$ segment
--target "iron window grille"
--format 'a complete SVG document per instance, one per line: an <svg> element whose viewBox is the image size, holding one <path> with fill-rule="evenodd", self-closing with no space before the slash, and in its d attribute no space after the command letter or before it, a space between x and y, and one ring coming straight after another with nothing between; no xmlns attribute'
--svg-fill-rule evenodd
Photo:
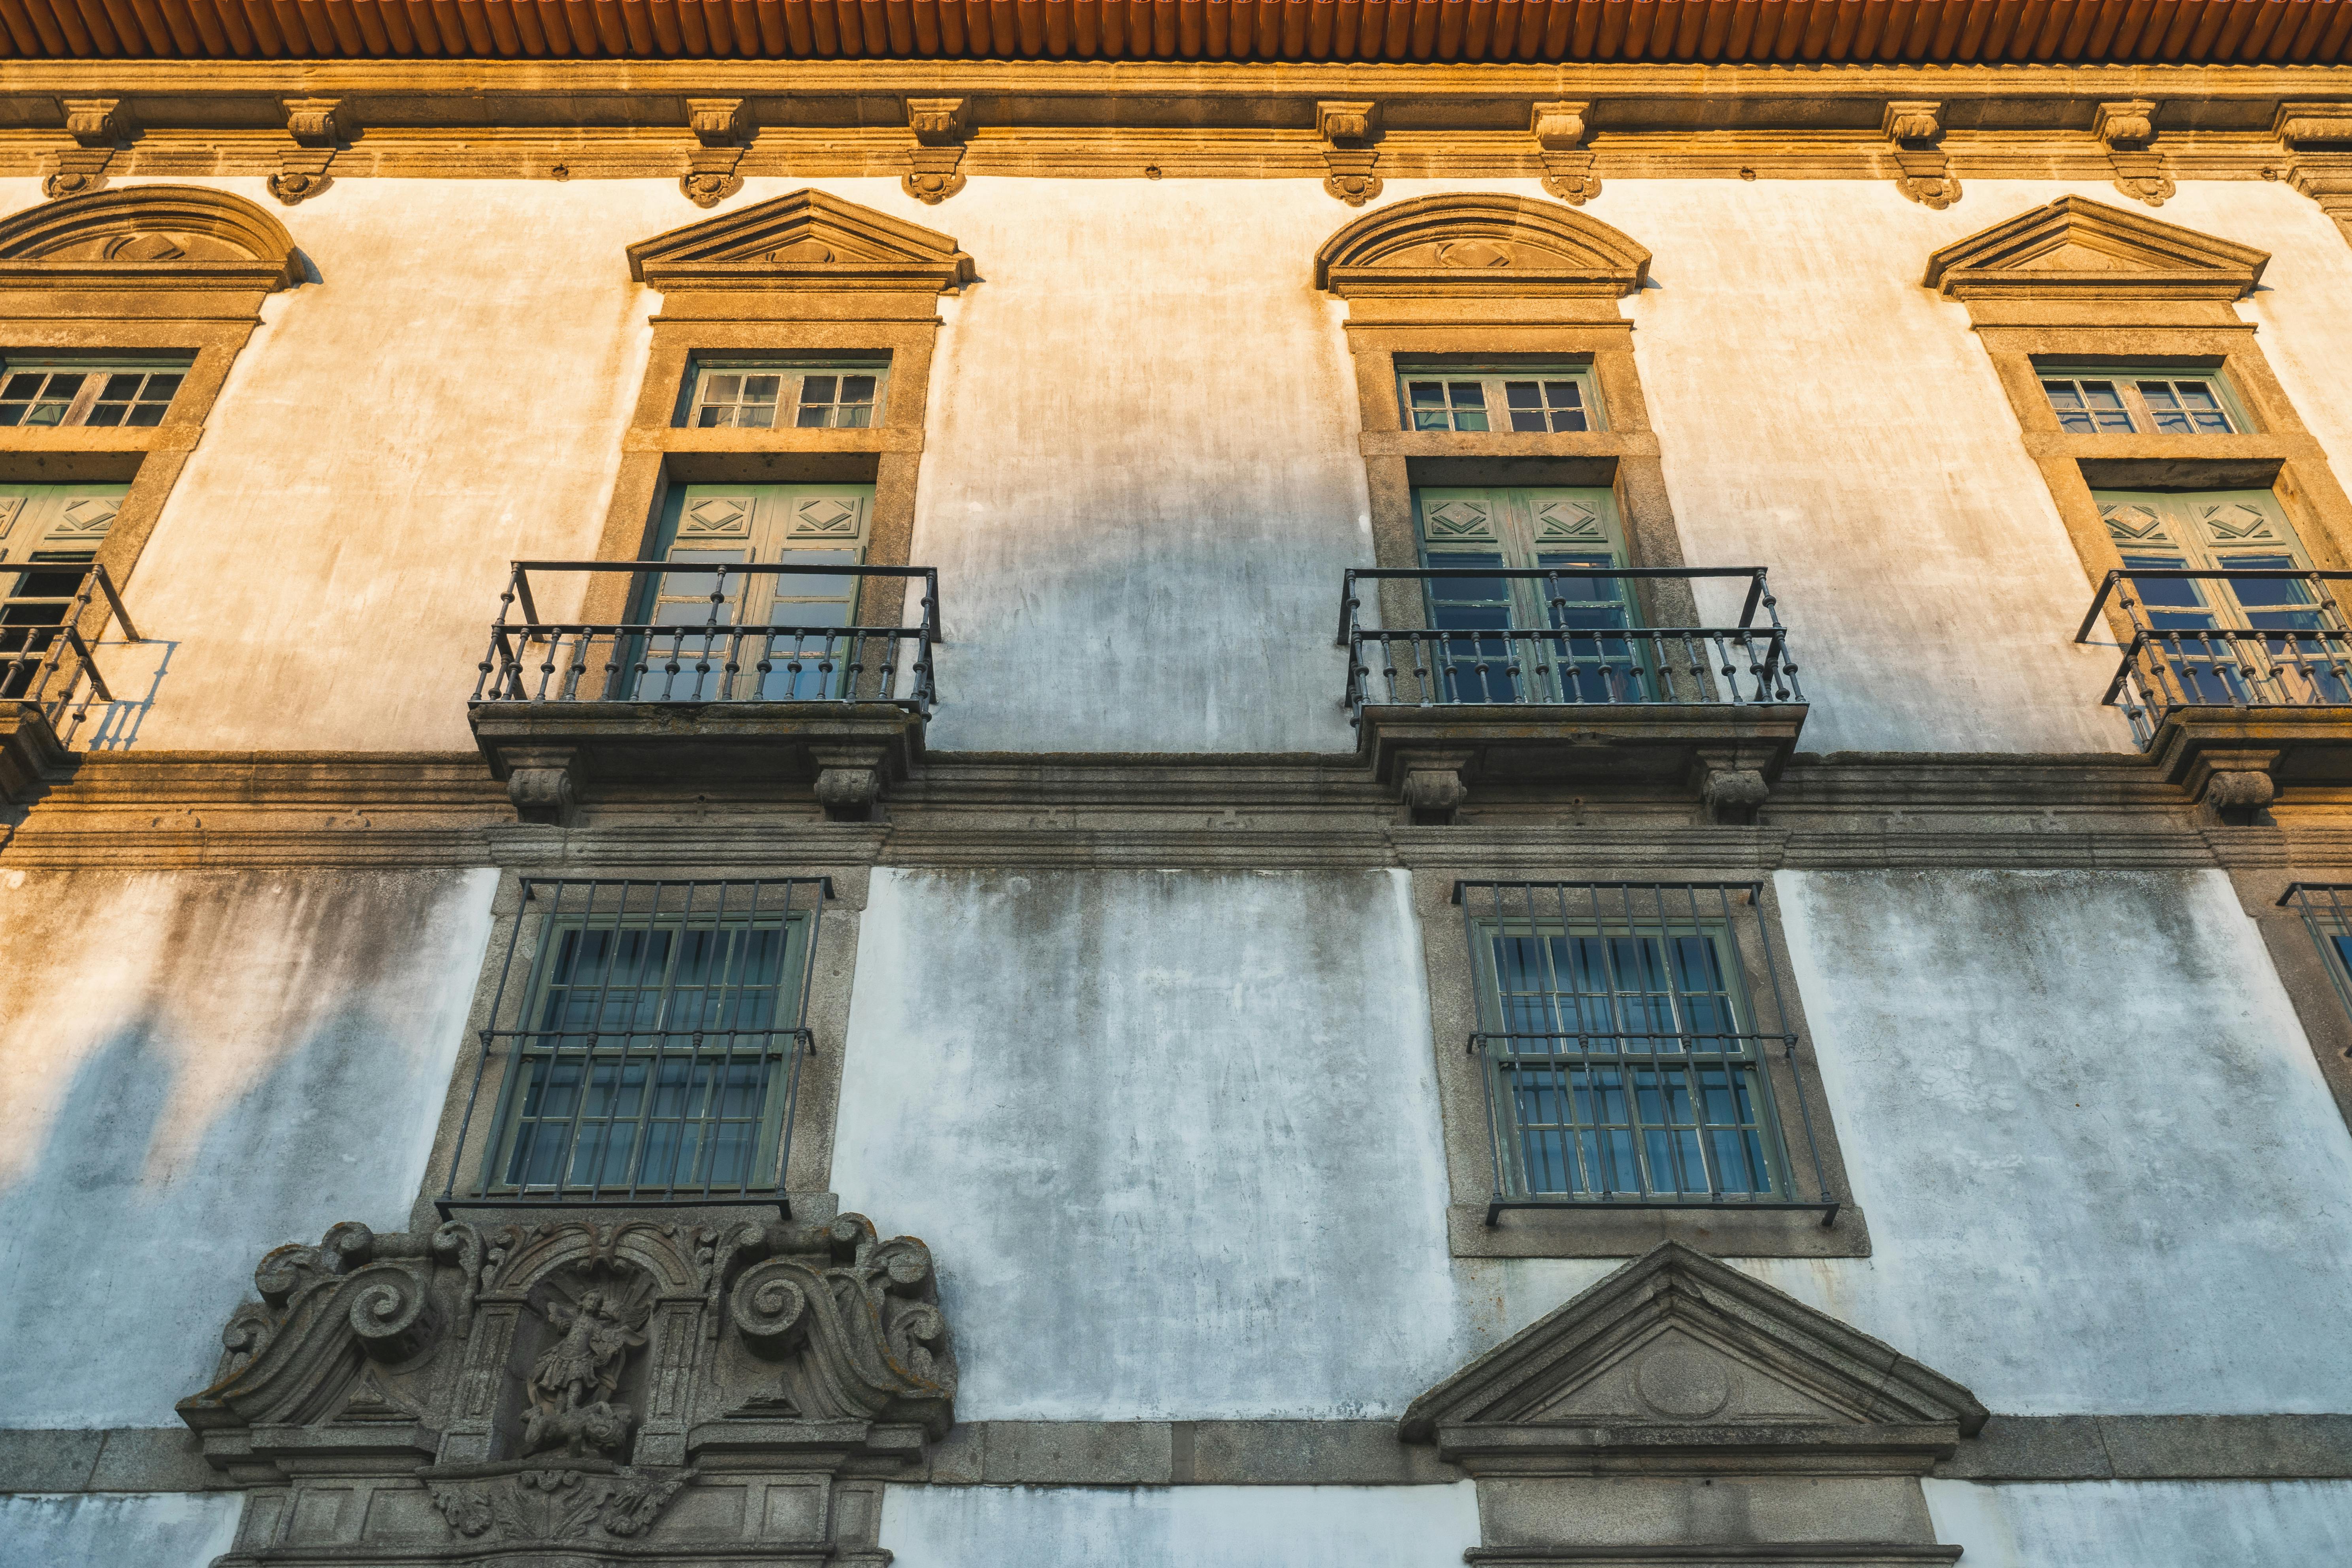
<svg viewBox="0 0 2352 1568"><path fill-rule="evenodd" d="M2352 1015L2352 884L2291 883L2277 903L2279 907L2294 907L2299 913L2347 1013Z"/></svg>
<svg viewBox="0 0 2352 1568"><path fill-rule="evenodd" d="M1760 883L1464 882L1454 884L1476 982L1478 1021L1468 1045L1482 1065L1495 1175L1486 1224L1507 1209L1716 1206L1817 1211L1832 1225L1841 1204L1828 1194L1776 962L1757 910ZM1790 1129L1779 1108L1785 1093L1796 1115ZM1803 1158L1791 1159L1792 1131Z"/></svg>
<svg viewBox="0 0 2352 1568"><path fill-rule="evenodd" d="M781 1203L801 1060L813 1050L805 1005L822 904L833 892L827 878L709 881L529 879L500 973L442 1206L622 1203ZM461 1194L458 1173L470 1164L477 1175Z"/></svg>

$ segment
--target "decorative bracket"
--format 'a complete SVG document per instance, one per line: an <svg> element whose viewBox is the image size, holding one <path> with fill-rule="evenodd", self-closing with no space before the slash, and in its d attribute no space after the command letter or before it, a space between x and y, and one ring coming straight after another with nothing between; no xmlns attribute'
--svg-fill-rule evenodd
<svg viewBox="0 0 2352 1568"><path fill-rule="evenodd" d="M1453 823L1467 795L1465 774L1475 759L1471 752L1433 752L1412 751L1399 753L1396 763L1404 826L1445 826Z"/></svg>
<svg viewBox="0 0 2352 1568"><path fill-rule="evenodd" d="M2274 133L2293 154L2288 178L2294 189L2312 198L2336 224L2348 241L2352 241L2352 103L2287 103L2281 106L2274 122Z"/></svg>
<svg viewBox="0 0 2352 1568"><path fill-rule="evenodd" d="M340 145L347 140L352 127L340 117L340 100L329 98L304 98L281 100L288 113L288 132L297 146L280 152L280 172L268 178L268 190L282 203L290 205L320 193L330 182L327 171Z"/></svg>
<svg viewBox="0 0 2352 1568"><path fill-rule="evenodd" d="M2158 106L2153 100L2132 100L2098 104L2093 132L2106 149L2115 173L2115 188L2152 206L2159 205L2177 190L2160 155L2150 148L2156 135L2152 121Z"/></svg>
<svg viewBox="0 0 2352 1568"><path fill-rule="evenodd" d="M958 172L969 131L966 99L909 99L907 103L909 126L919 144L908 153L908 173L901 177L902 189L918 200L933 206L959 193L965 185L967 178Z"/></svg>
<svg viewBox="0 0 2352 1568"><path fill-rule="evenodd" d="M2208 751L2200 752L2190 765L2185 781L2190 796L2221 824L2236 826L2256 825L2275 797L2275 784L2272 773L2283 756L2278 749L2235 751Z"/></svg>
<svg viewBox="0 0 2352 1568"><path fill-rule="evenodd" d="M1378 114L1378 103L1370 100L1320 101L1317 106L1317 129L1328 171L1323 185L1328 194L1350 206L1360 206L1381 193L1384 182L1372 172L1379 154L1370 142Z"/></svg>
<svg viewBox="0 0 2352 1568"><path fill-rule="evenodd" d="M1761 771L1736 750L1701 750L1695 754L1695 767L1706 818L1714 824L1727 826L1751 826L1769 796L1769 785Z"/></svg>
<svg viewBox="0 0 2352 1568"><path fill-rule="evenodd" d="M680 179L681 192L698 207L711 207L741 190L743 182L735 171L748 145L752 127L747 106L741 99L688 98L689 125L699 144L689 155L688 171Z"/></svg>
<svg viewBox="0 0 2352 1568"><path fill-rule="evenodd" d="M52 198L91 194L105 186L104 172L121 142L128 138L130 120L119 99L68 99L60 100L66 111L66 130L76 144L51 154L51 167L42 182L45 195Z"/></svg>
<svg viewBox="0 0 2352 1568"><path fill-rule="evenodd" d="M811 755L818 769L814 792L831 820L858 822L880 820L882 816L878 804L888 771L887 752L883 746L813 746Z"/></svg>
<svg viewBox="0 0 2352 1568"><path fill-rule="evenodd" d="M1950 174L1947 158L1941 148L1940 101L1903 100L1887 102L1882 115L1882 132L1894 145L1894 156L1899 167L1898 187L1907 198L1937 210L1944 210L1962 196L1961 182Z"/></svg>
<svg viewBox="0 0 2352 1568"><path fill-rule="evenodd" d="M1571 205L1580 205L1600 194L1601 180L1591 173L1595 155L1581 146L1588 132L1587 112L1591 104L1581 101L1557 101L1532 105L1530 128L1546 172L1541 180L1546 191Z"/></svg>
<svg viewBox="0 0 2352 1568"><path fill-rule="evenodd" d="M576 802L572 774L577 752L571 746L512 747L507 751L509 797L521 822L562 826L569 823Z"/></svg>

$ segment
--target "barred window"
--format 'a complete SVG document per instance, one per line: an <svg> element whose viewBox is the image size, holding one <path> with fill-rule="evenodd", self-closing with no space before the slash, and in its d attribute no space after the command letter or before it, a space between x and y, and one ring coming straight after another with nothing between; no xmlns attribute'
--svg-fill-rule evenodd
<svg viewBox="0 0 2352 1568"><path fill-rule="evenodd" d="M492 1107L471 1200L506 1202L719 1201L779 1194L800 1059L810 1047L804 1008L819 909L831 889L822 878L704 882L529 879L461 1133L461 1161L478 1109Z"/></svg>
<svg viewBox="0 0 2352 1568"><path fill-rule="evenodd" d="M2296 883L2291 885L2278 901L2281 907L2293 906L2300 914L2343 1005L2352 1013L2352 884Z"/></svg>
<svg viewBox="0 0 2352 1568"><path fill-rule="evenodd" d="M1484 882L1456 883L1478 989L1478 1026L1470 1045L1484 1065L1496 1180L1488 1221L1507 1208L1722 1204L1836 1211L1824 1188L1778 972L1756 911L1759 885ZM1774 1081L1775 1068L1795 1102L1802 1167L1793 1167Z"/></svg>

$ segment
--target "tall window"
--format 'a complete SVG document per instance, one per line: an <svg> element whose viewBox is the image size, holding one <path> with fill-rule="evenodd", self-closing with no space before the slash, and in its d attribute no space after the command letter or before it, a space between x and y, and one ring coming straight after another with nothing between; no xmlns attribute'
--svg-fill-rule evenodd
<svg viewBox="0 0 2352 1568"><path fill-rule="evenodd" d="M1447 574L1424 579L1429 624L1451 636L1439 647L1438 700L1464 703L1651 701L1655 688L1649 664L1633 639L1611 635L1638 625L1625 579L1609 574L1626 563L1613 495L1606 489L1522 488L1418 489L1413 492L1423 566Z"/></svg>
<svg viewBox="0 0 2352 1568"><path fill-rule="evenodd" d="M799 1058L806 1051L805 994L824 881L798 879L718 882L526 880L525 903L474 1091L476 1101L495 1076L499 1103L476 1196L541 1201L745 1196L779 1191ZM526 991L512 1004L505 993L521 969Z"/></svg>
<svg viewBox="0 0 2352 1568"><path fill-rule="evenodd" d="M1399 393L1404 427L1411 430L1508 433L1565 433L1601 429L1599 403L1589 367L1575 365L1507 365L1399 362Z"/></svg>
<svg viewBox="0 0 2352 1568"><path fill-rule="evenodd" d="M1498 1207L1738 1203L1798 1204L1821 1188L1819 1163L1809 1149L1810 1184L1793 1182L1771 1086L1770 1060L1788 1058L1794 1046L1769 953L1760 995L1742 954L1744 933L1764 953L1753 908L1759 889L1751 884L1596 884L1457 883L1479 991L1477 1049L1486 1068Z"/></svg>
<svg viewBox="0 0 2352 1568"><path fill-rule="evenodd" d="M868 428L879 424L888 374L887 360L782 360L698 362L690 372L682 425L700 428Z"/></svg>

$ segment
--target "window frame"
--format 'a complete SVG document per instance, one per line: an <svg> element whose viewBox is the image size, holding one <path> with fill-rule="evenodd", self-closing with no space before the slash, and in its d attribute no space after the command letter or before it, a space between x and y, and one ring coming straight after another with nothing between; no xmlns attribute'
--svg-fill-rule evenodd
<svg viewBox="0 0 2352 1568"><path fill-rule="evenodd" d="M869 430L883 427L888 417L892 355L885 352L874 354L749 355L692 353L688 358L674 426L699 431ZM709 406L744 407L742 404L714 405L707 403L703 394L710 377L738 374L747 375L768 372L788 379L789 386L779 388L775 421L771 425L704 424L698 416ZM810 406L803 397L810 376L831 373L836 380L856 376L873 377L872 400L862 405L830 400L820 405L835 412L844 407L863 407L867 417L861 423L801 424L799 416Z"/></svg>
<svg viewBox="0 0 2352 1568"><path fill-rule="evenodd" d="M1590 435L1606 432L1609 427L1598 377L1590 359L1529 359L1523 361L1441 356L1395 356L1393 369L1398 421L1401 430L1416 434L1514 436ZM1544 383L1568 383L1577 389L1582 428L1519 430L1511 422L1513 416L1507 383L1529 382L1538 384L1539 394L1547 398L1542 411L1549 412L1548 395L1539 391ZM1419 410L1413 399L1413 384L1435 381L1447 386L1450 410L1452 388L1475 383L1481 389L1480 413L1487 423L1483 429L1466 430L1450 421L1445 426L1425 426L1416 422Z"/></svg>
<svg viewBox="0 0 2352 1568"><path fill-rule="evenodd" d="M2190 436L2210 437L2263 434L2221 367L2140 363L2099 363L2044 359L2037 355L2032 368L2047 402L2051 381L2113 382L2127 427L2115 431L2095 427L2089 431L2067 429L2064 415L2052 400L2049 405L2065 434L2156 437ZM2196 384L2209 386L2222 415L2231 427L2223 431L2162 430L2158 416L2147 402L2141 384L2154 381L2176 385Z"/></svg>
<svg viewBox="0 0 2352 1568"><path fill-rule="evenodd" d="M160 427L194 370L194 355L140 359L129 356L53 356L32 358L13 354L0 354L0 428L34 430L78 428L97 429L149 429ZM55 422L35 423L28 417L34 409L55 399L38 396L19 400L5 396L16 376L35 374L50 377L77 373L82 381L66 403L64 416ZM125 401L102 396L113 376L136 374L142 377L139 393L159 374L174 377L172 390L159 405L135 395L125 403L123 416L107 424L89 417L99 404ZM26 416L12 420L6 416L9 403L26 402ZM155 412L152 420L134 421L129 416L149 406Z"/></svg>

